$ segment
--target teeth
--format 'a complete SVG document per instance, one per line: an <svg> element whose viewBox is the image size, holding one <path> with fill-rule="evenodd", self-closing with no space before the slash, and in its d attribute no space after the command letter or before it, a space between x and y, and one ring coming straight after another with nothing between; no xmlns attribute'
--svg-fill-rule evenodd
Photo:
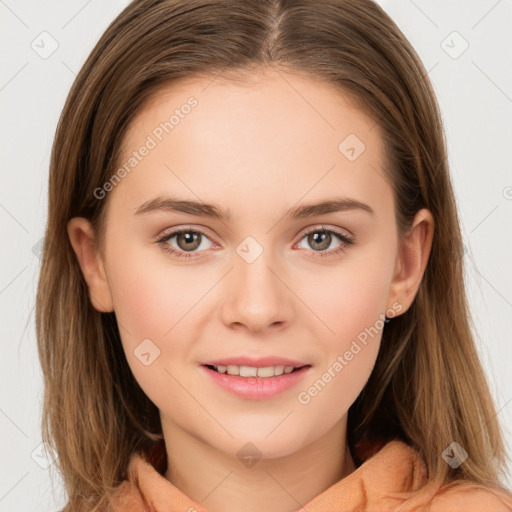
<svg viewBox="0 0 512 512"><path fill-rule="evenodd" d="M219 373L226 373L230 375L245 377L255 377L266 378L290 373L296 368L292 366L280 366L260 367L256 367L232 365L223 366L222 364L218 366L214 366Z"/></svg>

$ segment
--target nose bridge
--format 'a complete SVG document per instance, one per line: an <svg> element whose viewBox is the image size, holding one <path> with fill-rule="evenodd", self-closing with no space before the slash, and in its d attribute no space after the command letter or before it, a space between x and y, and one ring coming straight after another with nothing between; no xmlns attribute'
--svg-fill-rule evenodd
<svg viewBox="0 0 512 512"><path fill-rule="evenodd" d="M271 248L266 247L253 236L247 236L236 248L236 253L234 259L234 267L224 305L225 321L245 324L252 329L260 329L277 322L282 322L286 320L290 312L286 287L281 280L286 281L282 276L279 280L277 268L282 268L280 264L272 258L273 252Z"/></svg>
<svg viewBox="0 0 512 512"><path fill-rule="evenodd" d="M253 236L248 236L235 248L239 259L235 259L235 267L236 279L240 281L240 290L255 301L265 297L267 303L275 299L275 295L280 293L279 289L282 285L270 269L278 263L272 261L273 250L268 246L268 238L261 243Z"/></svg>

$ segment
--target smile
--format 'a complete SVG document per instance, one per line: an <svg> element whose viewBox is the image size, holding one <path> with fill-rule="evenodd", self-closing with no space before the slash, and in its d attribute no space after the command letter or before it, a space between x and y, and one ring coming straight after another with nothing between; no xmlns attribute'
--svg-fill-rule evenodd
<svg viewBox="0 0 512 512"><path fill-rule="evenodd" d="M260 367L239 365L215 365L207 364L199 366L215 384L222 390L241 398L255 400L260 400L273 398L298 385L311 370L311 365L306 365L298 367L290 366L268 366Z"/></svg>
<svg viewBox="0 0 512 512"><path fill-rule="evenodd" d="M267 378L291 373L303 367L285 366L277 366L255 367L251 366L225 365L207 365L207 367L223 374L227 374L235 376L248 377L254 377Z"/></svg>

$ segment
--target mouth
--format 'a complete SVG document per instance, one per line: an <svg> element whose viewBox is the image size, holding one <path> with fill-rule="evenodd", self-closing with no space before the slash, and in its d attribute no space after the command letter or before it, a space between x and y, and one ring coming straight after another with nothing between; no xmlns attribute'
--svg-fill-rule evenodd
<svg viewBox="0 0 512 512"><path fill-rule="evenodd" d="M262 379L276 377L293 373L311 365L293 366L287 366L281 365L260 367L241 365L216 365L206 364L205 367L220 374L225 374L233 376L246 377L257 377Z"/></svg>
<svg viewBox="0 0 512 512"><path fill-rule="evenodd" d="M200 365L207 377L223 391L243 399L256 400L270 399L296 387L310 372L311 368L310 364L298 366L285 365L267 366L259 366L207 364Z"/></svg>

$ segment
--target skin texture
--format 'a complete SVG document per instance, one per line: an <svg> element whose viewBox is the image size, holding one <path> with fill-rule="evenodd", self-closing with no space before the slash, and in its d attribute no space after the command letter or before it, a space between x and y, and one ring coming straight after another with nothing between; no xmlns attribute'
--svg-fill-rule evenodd
<svg viewBox="0 0 512 512"><path fill-rule="evenodd" d="M384 151L378 126L356 109L340 91L300 76L267 69L254 74L250 85L209 78L184 81L167 89L141 112L125 137L123 163L157 126L192 96L199 102L109 194L104 247L99 248L89 222L82 217L70 220L68 233L88 285L93 306L100 311L115 311L128 363L143 390L160 410L169 464L165 476L185 493L212 511L293 511L354 470L353 460L346 448L346 413L368 380L378 354L384 313L403 314L412 303L425 269L433 235L433 219L428 209L418 212L411 232L399 245L392 188L384 178ZM309 373L298 385L269 400L250 400L233 396L212 383L200 366L201 362L236 355L289 357L311 365ZM229 221L162 210L138 215L134 212L148 200L171 194L180 198L216 204L232 213ZM375 215L356 208L293 221L284 217L286 209L336 197L352 198L370 205ZM309 389L351 346L361 332L373 326L380 328L351 360L306 405L298 400L298 394ZM173 228L201 228L207 235L189 259L171 255L156 241ZM335 235L323 244L306 236L306 230L324 225L356 240L338 255L332 252L342 244ZM133 352L144 339L150 339L161 353L149 366L143 365ZM337 147L350 134L356 134L366 149L352 162ZM250 264L235 251L250 235L264 251ZM242 463L236 453L250 441L262 456L251 468ZM184 253L188 243L175 237L165 243ZM333 255L320 258L321 251Z"/></svg>

